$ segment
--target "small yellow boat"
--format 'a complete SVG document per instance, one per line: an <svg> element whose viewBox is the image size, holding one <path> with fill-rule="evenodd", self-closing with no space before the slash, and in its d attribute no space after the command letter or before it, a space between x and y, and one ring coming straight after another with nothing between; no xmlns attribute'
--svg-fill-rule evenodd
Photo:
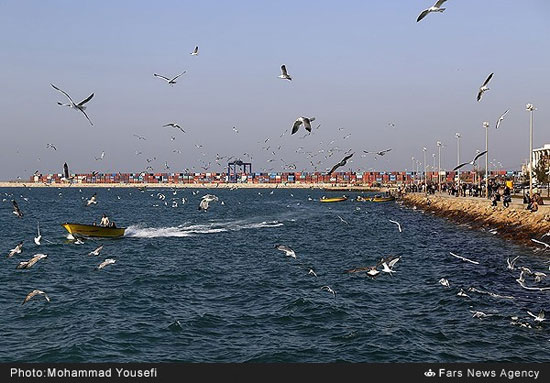
<svg viewBox="0 0 550 383"><path fill-rule="evenodd" d="M320 200L320 202L340 202L345 201L349 198L346 196L339 197L327 198L323 196Z"/></svg>
<svg viewBox="0 0 550 383"><path fill-rule="evenodd" d="M126 228L112 227L107 227L95 225L82 224L70 223L65 223L61 225L72 235L78 235L90 237L101 237L114 238L123 236Z"/></svg>
<svg viewBox="0 0 550 383"><path fill-rule="evenodd" d="M393 196L385 197L375 196L370 199L370 201L375 202L385 202L394 201L395 199L395 197Z"/></svg>

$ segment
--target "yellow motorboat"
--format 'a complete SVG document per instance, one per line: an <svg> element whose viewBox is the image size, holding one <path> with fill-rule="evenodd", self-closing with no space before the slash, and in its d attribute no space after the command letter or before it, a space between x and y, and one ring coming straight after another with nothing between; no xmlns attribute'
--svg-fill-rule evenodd
<svg viewBox="0 0 550 383"><path fill-rule="evenodd" d="M394 201L395 199L395 197L393 196L385 197L375 196L370 199L370 201L375 202L385 202Z"/></svg>
<svg viewBox="0 0 550 383"><path fill-rule="evenodd" d="M340 202L345 201L349 198L346 196L339 197L327 198L323 196L320 200L320 202Z"/></svg>
<svg viewBox="0 0 550 383"><path fill-rule="evenodd" d="M110 227L94 225L83 224L69 223L65 223L61 225L72 235L78 235L90 237L99 237L114 238L123 236L126 228L114 227Z"/></svg>

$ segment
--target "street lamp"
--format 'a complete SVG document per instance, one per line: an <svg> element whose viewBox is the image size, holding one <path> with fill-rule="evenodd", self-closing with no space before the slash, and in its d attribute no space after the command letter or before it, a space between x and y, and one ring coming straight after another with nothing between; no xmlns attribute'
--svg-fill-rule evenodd
<svg viewBox="0 0 550 383"><path fill-rule="evenodd" d="M456 133L455 136L457 140L457 167L460 163L460 141L461 135L460 133ZM458 177L457 186L457 195L460 195L460 171L461 170L457 169L457 179Z"/></svg>
<svg viewBox="0 0 550 383"><path fill-rule="evenodd" d="M416 174L414 173L415 167L414 168L415 163L415 159L414 157L410 158L412 159L411 176L411 183L414 184L414 181L416 177Z"/></svg>
<svg viewBox="0 0 550 383"><path fill-rule="evenodd" d="M426 154L427 148L425 147L423 147L424 163L424 190L425 192L427 187L426 178Z"/></svg>
<svg viewBox="0 0 550 383"><path fill-rule="evenodd" d="M441 181L440 177L441 173L441 149L442 143L441 141L437 141L438 153L438 190L440 194L441 192Z"/></svg>
<svg viewBox="0 0 550 383"><path fill-rule="evenodd" d="M485 128L486 132L486 149L485 160L486 158L485 165L486 170L485 173L485 195L487 199L489 195L488 193L489 189L488 188L489 183L488 182L489 178L489 174L488 165L489 167L488 160L489 156L488 149L488 136L489 122L485 121L484 123L483 121L483 127Z"/></svg>
<svg viewBox="0 0 550 383"><path fill-rule="evenodd" d="M533 167L532 169L533 163L532 164L533 154L533 113L536 109L533 104L529 103L526 106L526 110L530 112L530 145L529 166L529 196L531 199L532 195L532 175Z"/></svg>

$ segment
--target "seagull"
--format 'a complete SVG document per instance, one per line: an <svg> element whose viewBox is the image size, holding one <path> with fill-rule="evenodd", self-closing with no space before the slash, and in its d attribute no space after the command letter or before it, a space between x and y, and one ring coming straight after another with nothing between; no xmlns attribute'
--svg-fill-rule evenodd
<svg viewBox="0 0 550 383"><path fill-rule="evenodd" d="M468 262L478 265L479 265L479 262L475 261L469 259L458 255L451 252L450 251L450 255L452 255L452 256L462 260Z"/></svg>
<svg viewBox="0 0 550 383"><path fill-rule="evenodd" d="M285 245L275 245L275 247L276 249L285 253L285 256L288 256L296 259L296 255L294 250L289 247Z"/></svg>
<svg viewBox="0 0 550 383"><path fill-rule="evenodd" d="M190 54L194 56L197 56L199 52L199 48L197 45L192 52Z"/></svg>
<svg viewBox="0 0 550 383"><path fill-rule="evenodd" d="M381 150L382 151L371 152L367 151L363 151L364 153L369 154L369 153L374 154L379 156L383 156L388 152L392 150L390 147L389 149Z"/></svg>
<svg viewBox="0 0 550 383"><path fill-rule="evenodd" d="M500 125L503 120L505 115L509 112L509 109L505 111L499 118L496 123L496 127L494 128L498 129Z"/></svg>
<svg viewBox="0 0 550 383"><path fill-rule="evenodd" d="M52 84L51 85L52 87L63 94L69 99L69 103L65 104L58 102L58 105L63 106L67 106L83 113L84 115L90 123L92 126L93 124L92 122L86 113L85 111L86 107L87 106L83 106L92 99L94 95L94 93L93 93L83 100L77 104L73 101L71 97L64 91Z"/></svg>
<svg viewBox="0 0 550 383"><path fill-rule="evenodd" d="M315 117L307 117L301 116L296 119L294 123L292 128L291 135L296 133L301 125L303 124L305 129L309 132L311 132L312 128L311 129L311 124L315 119Z"/></svg>
<svg viewBox="0 0 550 383"><path fill-rule="evenodd" d="M313 269L309 269L308 274L308 275L312 275L316 277L317 277L317 275Z"/></svg>
<svg viewBox="0 0 550 383"><path fill-rule="evenodd" d="M19 269L26 269L30 268L37 262L41 259L44 259L48 257L46 256L48 255L39 253L40 254L35 254L32 258L27 261L21 261L16 268Z"/></svg>
<svg viewBox="0 0 550 383"><path fill-rule="evenodd" d="M23 216L23 214L20 209L16 201L14 200L12 200L13 208L13 214L15 214L18 218L22 218Z"/></svg>
<svg viewBox="0 0 550 383"><path fill-rule="evenodd" d="M36 289L32 291L26 296L26 297L23 302L22 305L24 304L37 295L43 295L47 302L50 302L50 298L48 296L45 292L41 290Z"/></svg>
<svg viewBox="0 0 550 383"><path fill-rule="evenodd" d="M42 237L40 231L39 223L38 221L37 228L37 237L34 237L34 241L36 245L40 245L40 242Z"/></svg>
<svg viewBox="0 0 550 383"><path fill-rule="evenodd" d="M420 21L430 13L433 12L442 12L447 8L440 8L441 6L446 0L438 0L434 5L427 9L422 11L418 17L417 20L418 23Z"/></svg>
<svg viewBox="0 0 550 383"><path fill-rule="evenodd" d="M544 242L540 241L536 239L531 239L531 241L532 241L539 244L544 245L545 247L544 251L548 250L549 248L550 250L550 245Z"/></svg>
<svg viewBox="0 0 550 383"><path fill-rule="evenodd" d="M401 258L399 257L397 258L391 259L389 262L385 261L382 262L382 268L383 266L382 272L385 272L391 275L394 273L393 269L393 265Z"/></svg>
<svg viewBox="0 0 550 383"><path fill-rule="evenodd" d="M534 272L533 274L535 278L535 282L538 283L542 281L542 279L547 277L547 274L546 274L542 272Z"/></svg>
<svg viewBox="0 0 550 383"><path fill-rule="evenodd" d="M97 204L96 195L98 193L94 193L91 198L87 200L86 205L86 206L90 206L92 204Z"/></svg>
<svg viewBox="0 0 550 383"><path fill-rule="evenodd" d="M170 127L175 128L181 130L184 134L185 132L184 130L179 124L175 123L169 123L162 126L165 127Z"/></svg>
<svg viewBox="0 0 550 383"><path fill-rule="evenodd" d="M82 239L78 237L76 237L75 240L74 244L79 245L84 244L84 240L83 242Z"/></svg>
<svg viewBox="0 0 550 383"><path fill-rule="evenodd" d="M487 86L487 85L493 76L494 73L491 73L487 78L480 88L477 96L477 100L478 102L481 100L483 93L489 89Z"/></svg>
<svg viewBox="0 0 550 383"><path fill-rule="evenodd" d="M470 310L470 311L473 315L471 316L474 318L483 318L488 317L493 315L491 314L487 314L483 312L479 311L474 311Z"/></svg>
<svg viewBox="0 0 550 383"><path fill-rule="evenodd" d="M138 140L146 140L146 138L142 136L135 134L133 134L133 136L138 138Z"/></svg>
<svg viewBox="0 0 550 383"><path fill-rule="evenodd" d="M321 290L325 290L333 294L334 297L336 293L330 286L323 286L322 285Z"/></svg>
<svg viewBox="0 0 550 383"><path fill-rule="evenodd" d="M95 249L95 250L92 251L87 255L92 256L99 256L100 253L103 248L103 245L100 246Z"/></svg>
<svg viewBox="0 0 550 383"><path fill-rule="evenodd" d="M400 232L401 234L402 230L401 226L399 222L393 220L389 220L389 222L396 224L398 227L399 232Z"/></svg>
<svg viewBox="0 0 550 383"><path fill-rule="evenodd" d="M465 291L461 288L459 292L458 291L457 296L466 297L470 297L464 292Z"/></svg>
<svg viewBox="0 0 550 383"><path fill-rule="evenodd" d="M101 157L95 157L95 160L102 160L104 158L105 154L105 153L103 150L100 156Z"/></svg>
<svg viewBox="0 0 550 383"><path fill-rule="evenodd" d="M211 202L218 201L218 197L214 195L208 194L204 196L203 196L200 203L199 204L198 210L202 210L206 211L209 207L209 203Z"/></svg>
<svg viewBox="0 0 550 383"><path fill-rule="evenodd" d="M7 257L10 258L14 255L16 254L20 254L22 251L23 241L22 241L18 243L15 248L11 249Z"/></svg>
<svg viewBox="0 0 550 383"><path fill-rule="evenodd" d="M233 127L232 130L237 133L239 133L238 129L235 127Z"/></svg>
<svg viewBox="0 0 550 383"><path fill-rule="evenodd" d="M341 221L342 222L349 225L349 223L340 216L338 214L337 216Z"/></svg>
<svg viewBox="0 0 550 383"><path fill-rule="evenodd" d="M108 258L106 259L98 265L97 269L99 270L103 268L108 265L113 264L117 261L116 260L111 258Z"/></svg>
<svg viewBox="0 0 550 383"><path fill-rule="evenodd" d="M354 154L354 153L351 154L345 157L337 164L333 166L331 170L328 173L328 175L332 174L336 169L340 167L345 166L347 162Z"/></svg>
<svg viewBox="0 0 550 383"><path fill-rule="evenodd" d="M175 80L182 75L186 73L186 71L184 71L172 78L171 79L167 77L154 73L154 76L162 79L166 81L167 81L168 84L171 85L175 84L177 82Z"/></svg>
<svg viewBox="0 0 550 383"><path fill-rule="evenodd" d="M515 268L515 264L520 256L517 256L511 260L510 260L509 256L506 261L507 263L507 270L514 270Z"/></svg>
<svg viewBox="0 0 550 383"><path fill-rule="evenodd" d="M463 163L457 166L452 170L455 171L461 168L466 165L471 164L469 165L475 166L476 164L477 159L487 153L487 150L486 150L477 154L472 161Z"/></svg>
<svg viewBox="0 0 550 383"><path fill-rule="evenodd" d="M55 146L51 144L48 143L46 146L46 148L51 148L55 150L55 151L57 150Z"/></svg>
<svg viewBox="0 0 550 383"><path fill-rule="evenodd" d="M449 281L447 279L443 278L441 278L438 282L442 285L448 288L450 287Z"/></svg>
<svg viewBox="0 0 550 383"><path fill-rule="evenodd" d="M534 315L532 312L528 311L527 312L529 315L533 317L535 322L542 322L546 320L545 317L545 312L542 310L541 310L538 315Z"/></svg>
<svg viewBox="0 0 550 383"><path fill-rule="evenodd" d="M291 81L292 79L290 75L288 73L285 65L281 65L281 75L277 76L282 79L286 79Z"/></svg>

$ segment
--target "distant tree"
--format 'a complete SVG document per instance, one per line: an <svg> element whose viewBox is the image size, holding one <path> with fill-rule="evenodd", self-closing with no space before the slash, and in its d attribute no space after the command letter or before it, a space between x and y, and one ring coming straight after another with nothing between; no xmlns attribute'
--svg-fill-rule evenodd
<svg viewBox="0 0 550 383"><path fill-rule="evenodd" d="M533 170L535 176L538 184L547 184L547 195L550 196L550 159L546 158L542 158L542 159L538 161L537 166Z"/></svg>

